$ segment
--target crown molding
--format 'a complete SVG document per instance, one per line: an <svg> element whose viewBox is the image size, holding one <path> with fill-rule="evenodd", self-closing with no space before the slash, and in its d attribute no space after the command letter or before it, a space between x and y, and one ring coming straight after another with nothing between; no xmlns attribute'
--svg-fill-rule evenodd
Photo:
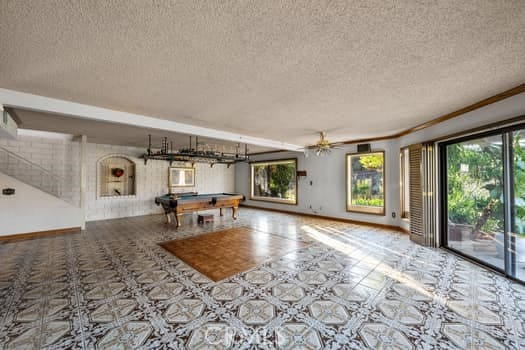
<svg viewBox="0 0 525 350"><path fill-rule="evenodd" d="M337 144L351 144L371 142L398 138L421 130L443 122L460 116L464 114L511 97L525 92L525 83L477 102L452 112L433 119L424 123L418 125L394 134L375 137L351 140L337 142Z"/></svg>

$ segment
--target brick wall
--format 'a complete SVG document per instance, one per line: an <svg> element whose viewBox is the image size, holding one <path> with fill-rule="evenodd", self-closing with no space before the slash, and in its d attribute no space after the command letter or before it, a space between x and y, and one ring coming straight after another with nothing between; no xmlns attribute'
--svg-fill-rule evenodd
<svg viewBox="0 0 525 350"><path fill-rule="evenodd" d="M169 163L165 161L149 160L145 166L144 161L139 158L145 149L130 147L94 144L88 144L88 172L87 181L88 185L87 196L87 221L133 216L162 213L162 209L154 204L154 197L168 192L168 171ZM98 197L97 185L97 162L109 155L115 155L124 156L135 162L136 192L135 196ZM216 165L212 168L205 164L196 164L196 186L182 189L182 191L195 191L200 193L233 192L234 188L234 167L228 168L223 165Z"/></svg>
<svg viewBox="0 0 525 350"><path fill-rule="evenodd" d="M49 176L36 167L32 167L23 161L16 162L14 158L8 160L6 153L0 151L0 171L3 170L7 174L36 186L42 185L47 188L59 185L58 197L69 203L78 207L80 204L80 195L79 191L80 181L80 150L79 143L71 140L71 138L56 135L48 137L20 136L15 140L0 139L0 146L43 168L54 176Z"/></svg>
<svg viewBox="0 0 525 350"><path fill-rule="evenodd" d="M145 150L141 148L95 144L87 143L87 174L86 221L162 213L161 209L154 204L154 197L168 192L168 162L151 160L145 165L140 156ZM21 156L64 178L65 182L61 198L69 202L78 204L80 200L80 143L74 140L59 138L51 138L28 136L19 136L18 140L12 141L0 139L0 145ZM97 197L97 167L98 161L108 155L123 155L136 163L136 192L135 196L119 197ZM196 186L187 188L182 191L195 191L201 193L234 192L234 166L228 168L224 165L216 165L212 168L205 164L196 164ZM0 171L2 171L2 162L0 158Z"/></svg>

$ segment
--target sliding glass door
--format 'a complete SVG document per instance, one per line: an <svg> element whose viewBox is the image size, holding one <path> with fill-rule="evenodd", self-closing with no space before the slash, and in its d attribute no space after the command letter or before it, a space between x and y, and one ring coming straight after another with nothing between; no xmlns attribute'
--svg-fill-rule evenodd
<svg viewBox="0 0 525 350"><path fill-rule="evenodd" d="M525 281L525 136L525 130L509 128L447 142L440 145L441 158L442 202L442 234L443 244L448 248L488 266L501 271L512 277Z"/></svg>
<svg viewBox="0 0 525 350"><path fill-rule="evenodd" d="M503 250L504 215L503 196L503 160L502 135L484 137L446 145L447 221L447 237L448 247L499 269L503 271L505 265Z"/></svg>
<svg viewBox="0 0 525 350"><path fill-rule="evenodd" d="M509 274L514 277L525 282L525 136L525 129L520 129L509 134L509 152L511 160L510 163L510 189L509 193L511 204L510 217L509 248Z"/></svg>

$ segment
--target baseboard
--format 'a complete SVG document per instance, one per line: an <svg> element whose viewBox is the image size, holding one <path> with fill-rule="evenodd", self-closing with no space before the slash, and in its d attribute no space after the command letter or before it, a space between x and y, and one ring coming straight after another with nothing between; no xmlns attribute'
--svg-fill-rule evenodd
<svg viewBox="0 0 525 350"><path fill-rule="evenodd" d="M407 230L398 226L374 223L363 221L334 217L322 215L307 213L298 212L287 210L278 209L261 207L245 204L241 204L242 207L244 207L269 211L295 215L316 218L324 219L341 222L368 226L385 229L393 230L405 233L409 233Z"/></svg>
<svg viewBox="0 0 525 350"><path fill-rule="evenodd" d="M401 231L407 234L410 234L410 230L402 227L398 227L400 231Z"/></svg>
<svg viewBox="0 0 525 350"><path fill-rule="evenodd" d="M35 239L38 238L47 237L65 234L74 233L78 233L81 231L81 227L70 227L72 228L67 228L52 230L33 232L17 234L6 235L0 236L0 243L7 243L15 241Z"/></svg>

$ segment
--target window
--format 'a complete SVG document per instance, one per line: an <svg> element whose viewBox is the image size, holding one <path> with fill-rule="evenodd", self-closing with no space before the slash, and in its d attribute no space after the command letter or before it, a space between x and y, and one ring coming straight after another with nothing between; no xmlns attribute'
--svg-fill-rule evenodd
<svg viewBox="0 0 525 350"><path fill-rule="evenodd" d="M400 187L401 209L401 217L408 219L409 217L410 190L409 173L410 168L409 157L409 151L408 147L401 149L400 156Z"/></svg>
<svg viewBox="0 0 525 350"><path fill-rule="evenodd" d="M296 179L297 159L289 159L287 160L261 162L257 162L251 163L251 200L257 200L277 202L287 204L297 204L297 183Z"/></svg>
<svg viewBox="0 0 525 350"><path fill-rule="evenodd" d="M347 165L347 211L357 212L380 215L385 215L384 169L384 151L365 153L353 154L347 154L346 167Z"/></svg>

